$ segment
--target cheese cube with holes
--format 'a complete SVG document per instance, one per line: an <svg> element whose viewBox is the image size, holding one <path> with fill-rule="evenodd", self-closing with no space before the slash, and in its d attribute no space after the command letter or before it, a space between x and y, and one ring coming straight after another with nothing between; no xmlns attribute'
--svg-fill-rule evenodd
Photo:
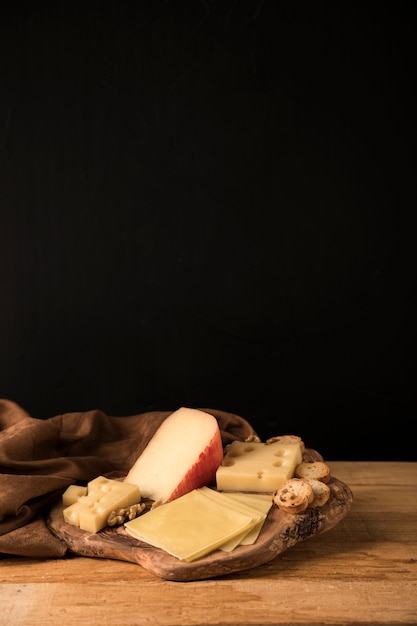
<svg viewBox="0 0 417 626"><path fill-rule="evenodd" d="M90 481L87 486L87 494L79 496L78 500L66 507L63 511L64 520L68 523L80 527L80 529L93 533L97 533L107 525L107 520L111 512L119 508L128 507L139 502L141 498L138 486L124 482L107 478L103 476L100 476ZM63 504L65 500L63 496Z"/></svg>
<svg viewBox="0 0 417 626"><path fill-rule="evenodd" d="M142 496L162 503L169 502L197 488L214 483L217 469L223 458L223 446L218 422L212 415L200 410L182 407L166 418L151 439L126 476L126 482L138 485Z"/></svg>
<svg viewBox="0 0 417 626"><path fill-rule="evenodd" d="M74 484L68 487L62 496L62 503L65 508L77 502L80 497L87 495L87 487Z"/></svg>
<svg viewBox="0 0 417 626"><path fill-rule="evenodd" d="M254 442L245 442L233 441L227 450L221 465L218 469L216 475L217 490L224 491L273 492L286 480L294 475L295 467L302 461L302 451L299 443L282 443L278 441L270 444Z"/></svg>

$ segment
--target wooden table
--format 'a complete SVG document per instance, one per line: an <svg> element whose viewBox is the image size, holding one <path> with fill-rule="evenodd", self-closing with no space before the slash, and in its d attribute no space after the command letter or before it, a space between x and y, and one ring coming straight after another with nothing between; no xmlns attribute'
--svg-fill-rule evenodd
<svg viewBox="0 0 417 626"><path fill-rule="evenodd" d="M255 569L221 578L190 582L163 581L135 564L109 560L73 556L59 560L34 560L17 557L0 557L0 625L42 626L50 624L74 626L201 625L316 625L367 624L374 625L417 624L417 463L349 462L328 462L334 476L350 486L355 500L348 516L330 531L291 548L272 561Z"/></svg>

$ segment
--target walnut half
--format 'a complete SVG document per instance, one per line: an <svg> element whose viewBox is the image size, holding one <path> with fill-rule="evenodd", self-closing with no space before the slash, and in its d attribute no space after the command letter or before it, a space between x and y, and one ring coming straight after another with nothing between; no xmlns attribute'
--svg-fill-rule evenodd
<svg viewBox="0 0 417 626"><path fill-rule="evenodd" d="M145 503L137 503L129 507L116 509L110 513L107 522L107 526L113 526L122 524L127 521L131 521L140 515L140 514L146 507Z"/></svg>

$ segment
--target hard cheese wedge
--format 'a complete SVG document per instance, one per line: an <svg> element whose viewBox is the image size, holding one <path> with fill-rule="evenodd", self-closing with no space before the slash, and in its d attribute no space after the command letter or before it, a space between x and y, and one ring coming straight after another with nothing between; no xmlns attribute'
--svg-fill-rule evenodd
<svg viewBox="0 0 417 626"><path fill-rule="evenodd" d="M273 492L280 487L283 482L294 475L295 468L302 460L302 452L299 443L283 443L279 441L269 444L254 442L245 442L233 441L230 445L216 474L216 484L218 490L223 491Z"/></svg>
<svg viewBox="0 0 417 626"><path fill-rule="evenodd" d="M113 510L130 506L137 503L141 500L140 492L138 486L100 476L89 482L87 486L87 495L80 496L78 500L63 510L63 515L66 522L78 526L83 530L95 533L101 530L106 525L108 517Z"/></svg>
<svg viewBox="0 0 417 626"><path fill-rule="evenodd" d="M204 495L200 489L196 489L168 503L162 504L143 515L124 524L126 530L130 535L155 547L160 548L179 559L189 562L206 555L226 542L252 528L255 522L252 516L231 508Z"/></svg>
<svg viewBox="0 0 417 626"><path fill-rule="evenodd" d="M219 424L214 416L203 411L185 407L181 407L165 419L127 474L125 481L139 486L142 497L163 503L168 502L196 488L214 483L216 471L223 458L223 446Z"/></svg>

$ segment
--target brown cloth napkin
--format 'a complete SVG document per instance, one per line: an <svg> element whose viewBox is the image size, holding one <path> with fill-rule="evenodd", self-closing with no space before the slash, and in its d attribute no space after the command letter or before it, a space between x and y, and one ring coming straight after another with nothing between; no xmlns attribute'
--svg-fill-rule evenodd
<svg viewBox="0 0 417 626"><path fill-rule="evenodd" d="M125 475L159 426L172 411L156 411L121 417L110 416L99 410L67 413L44 420L32 417L22 408L13 401L0 399L0 554L51 558L64 557L67 547L49 531L46 521L48 511L70 484L87 482L100 475L108 474L121 476ZM201 409L217 417L224 445L235 439L243 440L256 433L247 421L235 414L213 409Z"/></svg>

